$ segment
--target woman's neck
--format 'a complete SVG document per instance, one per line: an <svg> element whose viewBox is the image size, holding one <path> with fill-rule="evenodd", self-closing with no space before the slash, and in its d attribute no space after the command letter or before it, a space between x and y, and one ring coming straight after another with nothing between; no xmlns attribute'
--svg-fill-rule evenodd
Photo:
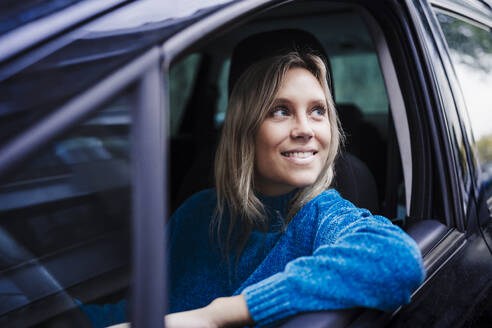
<svg viewBox="0 0 492 328"><path fill-rule="evenodd" d="M289 203L293 196L297 193L298 189L293 190L284 194L273 196L268 196L260 194L256 195L263 204L268 211L278 211L284 219L287 215L289 210Z"/></svg>

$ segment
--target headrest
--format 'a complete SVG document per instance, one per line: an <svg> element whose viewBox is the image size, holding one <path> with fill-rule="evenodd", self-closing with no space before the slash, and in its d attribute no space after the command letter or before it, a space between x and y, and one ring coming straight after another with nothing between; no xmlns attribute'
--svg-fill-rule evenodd
<svg viewBox="0 0 492 328"><path fill-rule="evenodd" d="M228 89L230 94L235 84L241 75L249 66L258 61L274 56L288 53L290 51L297 51L302 54L305 53L312 53L321 57L327 66L327 82L333 96L333 90L331 80L331 74L328 59L322 45L315 36L308 32L296 29L283 29L273 31L263 32L249 36L238 44L234 49L232 57L229 78Z"/></svg>

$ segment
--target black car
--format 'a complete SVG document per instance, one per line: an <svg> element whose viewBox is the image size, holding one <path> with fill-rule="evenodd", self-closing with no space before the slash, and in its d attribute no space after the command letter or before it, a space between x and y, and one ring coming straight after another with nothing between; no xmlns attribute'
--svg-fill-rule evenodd
<svg viewBox="0 0 492 328"><path fill-rule="evenodd" d="M492 322L492 2L485 0L455 0L233 1L215 0L197 1L52 0L11 2L2 6L0 26L0 327L91 327L77 304L108 304L128 298L132 327L161 327L166 310L166 219L190 194L212 186L212 161L227 102L227 83L233 48L244 38L261 31L298 29L310 32L321 42L328 56L337 110L347 138L341 159L337 163L341 171L369 175L363 184L337 185L346 199L387 217L407 231L421 248L428 277L413 295L411 303L391 312L357 309L299 314L277 326L286 327L488 327Z"/></svg>

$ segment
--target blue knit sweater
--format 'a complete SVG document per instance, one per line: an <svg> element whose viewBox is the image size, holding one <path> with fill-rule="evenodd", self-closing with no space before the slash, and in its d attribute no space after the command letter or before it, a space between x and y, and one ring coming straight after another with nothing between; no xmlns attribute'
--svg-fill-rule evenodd
<svg viewBox="0 0 492 328"><path fill-rule="evenodd" d="M268 232L253 231L238 262L232 254L229 262L223 260L217 247L209 242L209 224L216 206L216 194L214 190L206 190L192 196L174 214L170 223L170 270L171 280L169 305L171 313L204 307L217 297L243 294L252 317L258 325L263 326L300 312L363 307L391 310L409 302L411 294L423 280L425 273L420 252L415 242L398 227L385 218L356 207L332 189L324 192L302 207L283 232L283 221L288 211L287 204L293 193L277 197L261 197L269 215ZM119 317L127 302L121 302L117 305L103 307L85 306L84 310L96 326L117 322L107 319Z"/></svg>

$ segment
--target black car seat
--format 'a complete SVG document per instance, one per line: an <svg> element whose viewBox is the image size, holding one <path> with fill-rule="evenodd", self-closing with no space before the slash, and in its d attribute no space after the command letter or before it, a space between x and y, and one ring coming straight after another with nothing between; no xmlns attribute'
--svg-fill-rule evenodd
<svg viewBox="0 0 492 328"><path fill-rule="evenodd" d="M386 164L387 146L377 127L372 123L366 120L361 110L357 105L350 103L336 103L337 113L340 121L346 138L345 143L345 150L365 163L372 173L376 178L376 183L379 195L383 195L386 177Z"/></svg>
<svg viewBox="0 0 492 328"><path fill-rule="evenodd" d="M313 35L305 31L293 29L279 30L259 33L248 37L242 41L235 47L231 60L229 80L229 92L243 71L254 62L268 56L283 53L288 49L295 49L301 51L308 50L321 56L325 60L329 71L329 63L323 47ZM343 197L351 201L356 205L370 210L377 213L379 209L378 194L375 179L366 165L355 156L345 152L338 157L335 167L336 175L334 185ZM201 147L196 153L196 160L185 177L178 193L178 203L182 202L194 193L202 189L213 187L213 166L216 143L210 143L205 147ZM331 70L327 76L330 89L334 90L331 80Z"/></svg>

